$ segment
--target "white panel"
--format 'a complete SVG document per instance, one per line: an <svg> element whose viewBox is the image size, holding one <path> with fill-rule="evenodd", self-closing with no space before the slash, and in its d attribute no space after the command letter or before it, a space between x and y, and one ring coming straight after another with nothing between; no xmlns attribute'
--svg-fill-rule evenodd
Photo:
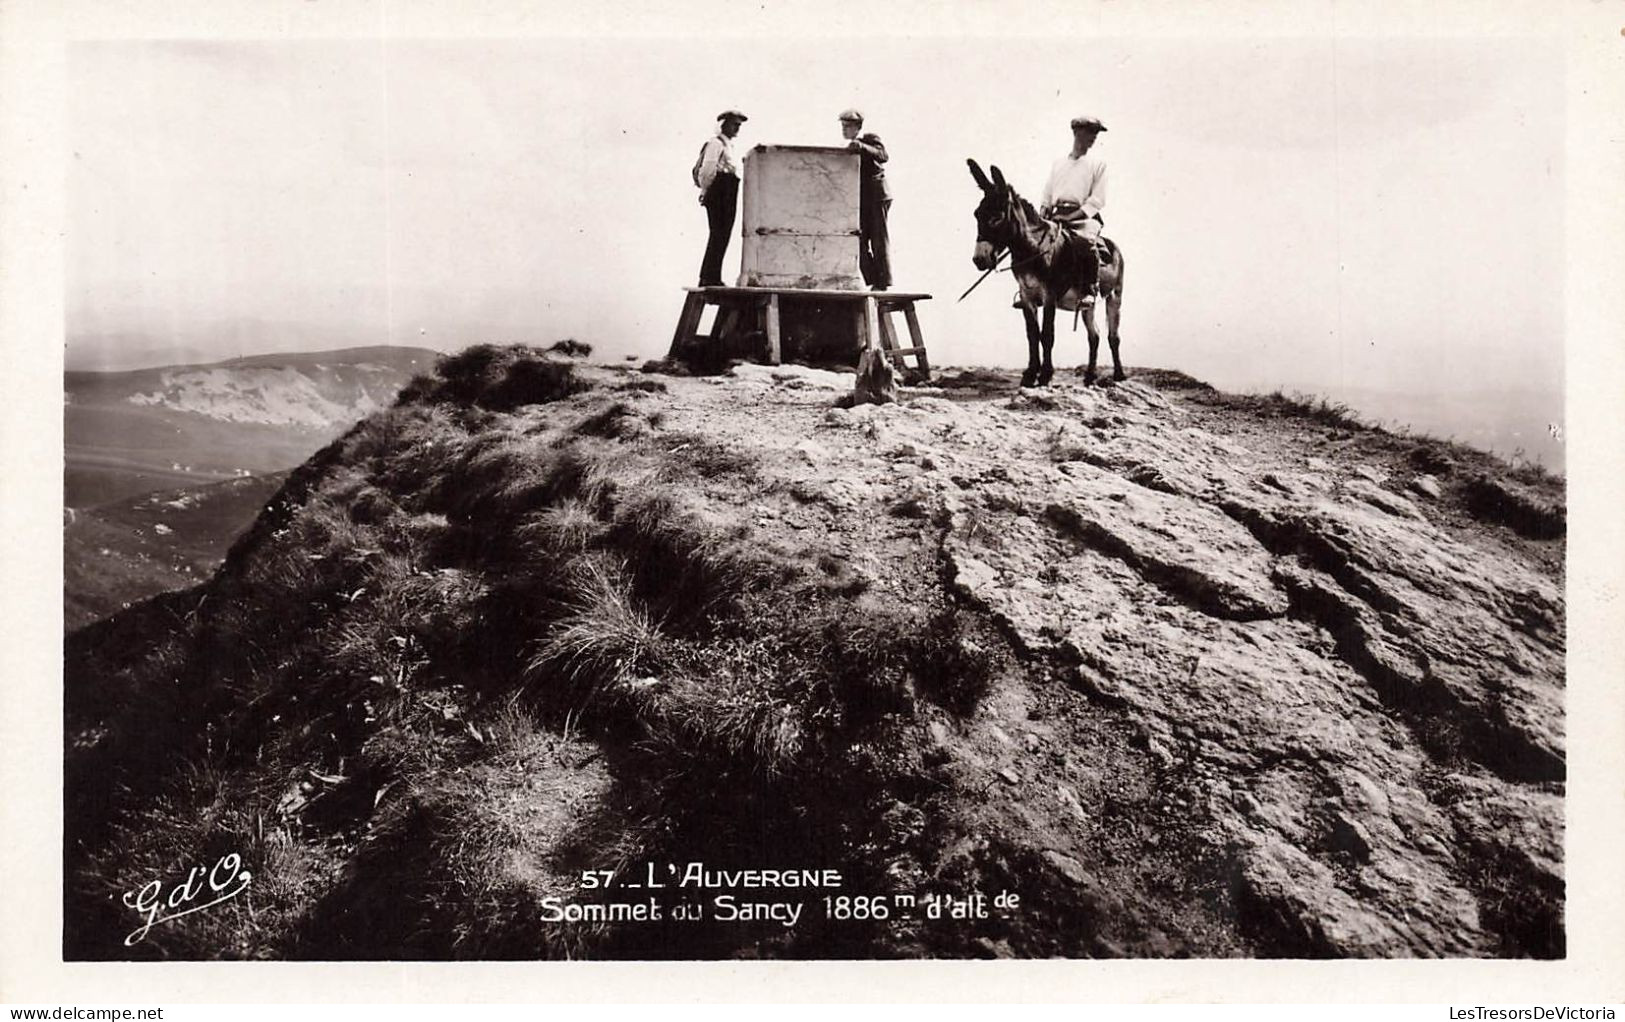
<svg viewBox="0 0 1625 1022"><path fill-rule="evenodd" d="M747 235L742 266L745 286L754 286L848 290L861 288L857 239L849 235L770 235Z"/></svg>
<svg viewBox="0 0 1625 1022"><path fill-rule="evenodd" d="M744 167L741 281L742 285L800 288L862 289L858 251L860 157L844 148L821 147L757 146L746 155Z"/></svg>

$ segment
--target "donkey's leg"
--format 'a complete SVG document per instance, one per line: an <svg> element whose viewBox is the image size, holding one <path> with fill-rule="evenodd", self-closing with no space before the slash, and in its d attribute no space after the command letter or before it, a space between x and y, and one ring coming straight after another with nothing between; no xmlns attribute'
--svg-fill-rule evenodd
<svg viewBox="0 0 1625 1022"><path fill-rule="evenodd" d="M1040 369L1040 336L1038 319L1033 309L1027 305L1023 305L1022 309L1029 346L1029 363L1021 378L1021 387L1032 387L1036 385Z"/></svg>
<svg viewBox="0 0 1625 1022"><path fill-rule="evenodd" d="M1096 368L1097 356L1100 338L1095 318L1095 303L1091 301L1083 306L1081 317L1084 323L1087 333L1089 352L1089 359L1085 374L1085 383L1092 384L1097 377Z"/></svg>
<svg viewBox="0 0 1625 1022"><path fill-rule="evenodd" d="M1114 379L1120 381L1127 378L1121 363L1119 345L1120 347L1119 326L1122 297L1121 287L1117 286L1111 289L1106 296L1108 339L1114 364Z"/></svg>
<svg viewBox="0 0 1625 1022"><path fill-rule="evenodd" d="M1041 386L1047 386L1053 377L1054 369L1052 359L1052 352L1054 341L1054 329L1056 306L1054 300L1047 300L1044 306L1041 335L1042 339L1042 365L1036 381Z"/></svg>

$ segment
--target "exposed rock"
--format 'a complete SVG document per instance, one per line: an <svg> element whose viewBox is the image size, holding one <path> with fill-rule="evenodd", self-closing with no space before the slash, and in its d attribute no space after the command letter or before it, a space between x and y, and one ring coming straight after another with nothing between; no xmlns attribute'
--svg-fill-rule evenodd
<svg viewBox="0 0 1625 1022"><path fill-rule="evenodd" d="M1114 435L1061 443L1076 455L1047 467L1031 460L1033 452L1057 450L1054 416L1083 420L1103 400L1090 391L1054 390L1054 410L1025 402L1026 428L979 428L980 460L989 466L1027 464L1004 497L952 518L944 547L956 586L999 618L1028 652L1074 661L1079 687L1111 705L1123 707L1147 730L1147 747L1164 770L1181 769L1188 748L1195 768L1228 780L1210 787L1202 803L1219 834L1242 851L1241 875L1248 903L1283 948L1337 955L1482 954L1496 947L1505 925L1482 918L1458 829L1531 890L1560 885L1561 802L1537 787L1563 778L1562 588L1515 559L1472 548L1432 526L1414 504L1359 472L1336 492L1276 466L1257 471L1258 454L1114 401L1126 425ZM1442 774L1496 797L1439 804L1434 778ZM1016 510L1035 500L1045 511L1037 521ZM1332 462L1309 457L1308 468L1332 475ZM1182 743L1177 728L1190 728L1200 740Z"/></svg>
<svg viewBox="0 0 1625 1022"><path fill-rule="evenodd" d="M766 365L751 363L742 363L731 367L730 376L748 384L765 388L773 386L832 391L843 391L852 387L852 375L794 364Z"/></svg>
<svg viewBox="0 0 1625 1022"><path fill-rule="evenodd" d="M928 511L927 497L918 492L912 492L904 495L891 504L888 509L891 514L899 517L917 519L927 517Z"/></svg>
<svg viewBox="0 0 1625 1022"><path fill-rule="evenodd" d="M1080 886L1093 886L1090 878L1084 873L1082 864L1072 856L1054 849L1044 851L1044 859L1068 880Z"/></svg>
<svg viewBox="0 0 1625 1022"><path fill-rule="evenodd" d="M1436 500L1441 498L1442 490L1436 478L1428 474L1416 476L1410 483L1411 488L1423 495Z"/></svg>
<svg viewBox="0 0 1625 1022"><path fill-rule="evenodd" d="M1422 513L1407 499L1383 488L1367 479L1349 480L1345 487L1346 492L1390 514L1423 521Z"/></svg>
<svg viewBox="0 0 1625 1022"><path fill-rule="evenodd" d="M828 459L829 454L828 449L816 441L807 439L797 443L794 448L804 461L812 465L816 465Z"/></svg>
<svg viewBox="0 0 1625 1022"><path fill-rule="evenodd" d="M1060 784L1057 788L1057 797L1064 808L1079 821L1087 821L1089 817L1082 805L1074 789L1068 785Z"/></svg>
<svg viewBox="0 0 1625 1022"><path fill-rule="evenodd" d="M1125 488L1119 478L1099 471L1089 475L1070 474L1055 492L1071 498L1067 504L1053 503L1045 510L1045 521L1079 546L1117 557L1174 596L1221 616L1246 620L1278 615L1286 610L1286 599L1268 578L1269 557L1242 528L1215 509L1155 493Z"/></svg>

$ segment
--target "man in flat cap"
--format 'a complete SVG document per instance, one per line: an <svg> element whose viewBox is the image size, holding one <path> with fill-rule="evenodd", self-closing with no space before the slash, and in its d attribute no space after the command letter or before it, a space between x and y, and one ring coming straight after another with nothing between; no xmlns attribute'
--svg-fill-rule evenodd
<svg viewBox="0 0 1625 1022"><path fill-rule="evenodd" d="M892 200L883 165L888 161L888 154L878 134L862 132L863 114L855 109L847 109L838 116L849 150L861 154L860 203L860 270L866 283L874 290L886 290L891 284L887 219Z"/></svg>
<svg viewBox="0 0 1625 1022"><path fill-rule="evenodd" d="M699 286L723 286L721 270L736 216L741 164L733 148L733 141L747 116L737 110L729 108L718 115L719 128L717 134L704 144L692 172L694 184L701 190L699 200L706 210L709 228L709 239L700 270Z"/></svg>
<svg viewBox="0 0 1625 1022"><path fill-rule="evenodd" d="M1042 215L1058 220L1083 237L1099 252L1101 248L1100 236L1103 223L1101 216L1106 190L1106 165L1097 157L1089 155L1098 135L1107 129L1097 118L1079 115L1070 122L1073 135L1073 145L1070 152L1054 163L1043 192Z"/></svg>

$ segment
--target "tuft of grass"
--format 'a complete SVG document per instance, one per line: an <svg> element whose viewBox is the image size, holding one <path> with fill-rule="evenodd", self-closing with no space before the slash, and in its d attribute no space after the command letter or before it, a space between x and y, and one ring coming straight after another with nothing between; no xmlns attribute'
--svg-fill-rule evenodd
<svg viewBox="0 0 1625 1022"><path fill-rule="evenodd" d="M749 479L756 478L758 462L754 456L704 435L686 432L669 432L658 438L658 442L667 454L693 474L703 477L711 477L727 475Z"/></svg>
<svg viewBox="0 0 1625 1022"><path fill-rule="evenodd" d="M1262 409L1266 414L1303 419L1331 427L1354 431L1363 431L1371 428L1355 411L1345 404L1328 400L1324 397L1315 397L1298 393L1287 394L1277 390L1263 397Z"/></svg>
<svg viewBox="0 0 1625 1022"><path fill-rule="evenodd" d="M1142 368L1133 370L1132 378L1141 383L1163 390L1179 390L1209 392L1216 392L1212 386L1183 372L1175 370Z"/></svg>
<svg viewBox="0 0 1625 1022"><path fill-rule="evenodd" d="M1456 462L1443 444L1436 442L1425 442L1416 445L1407 453L1407 459L1411 465L1420 471L1440 477L1448 476L1455 470Z"/></svg>
<svg viewBox="0 0 1625 1022"><path fill-rule="evenodd" d="M1484 474L1477 475L1465 481L1461 489L1463 500L1469 512L1483 521L1507 526L1526 538L1538 540L1558 539L1566 536L1566 509L1560 504L1547 501L1527 486L1516 481L1513 472L1506 479Z"/></svg>
<svg viewBox="0 0 1625 1022"><path fill-rule="evenodd" d="M1015 379L1015 374L1008 370L979 367L968 367L939 373L934 382L937 387L950 390L1002 391L1009 387Z"/></svg>
<svg viewBox="0 0 1625 1022"><path fill-rule="evenodd" d="M935 698L948 708L961 715L970 714L987 693L999 665L1000 640L972 615L956 607L940 609L917 631L906 649L912 672Z"/></svg>
<svg viewBox="0 0 1625 1022"><path fill-rule="evenodd" d="M1176 389L1188 390L1192 400L1202 404L1233 410L1261 418L1288 418L1317 423L1329 428L1362 433L1385 433L1380 427L1366 422L1349 406L1325 398L1277 390L1267 393L1224 393L1177 372L1137 370L1135 379L1156 385L1160 382Z"/></svg>
<svg viewBox="0 0 1625 1022"><path fill-rule="evenodd" d="M1515 457L1508 473L1509 478L1518 483L1537 488L1562 490L1566 485L1563 477L1552 471L1540 462Z"/></svg>
<svg viewBox="0 0 1625 1022"><path fill-rule="evenodd" d="M587 700L609 693L618 693L627 683L663 670L667 643L657 623L633 596L625 564L603 555L588 555L575 560L563 585L562 612L552 622L526 667L526 675L533 683L560 675L578 686Z"/></svg>
<svg viewBox="0 0 1625 1022"><path fill-rule="evenodd" d="M572 338L567 338L550 345L547 352L560 354L570 357L578 357L585 358L592 354L593 348L590 344L578 341Z"/></svg>
<svg viewBox="0 0 1625 1022"><path fill-rule="evenodd" d="M803 719L786 699L766 697L745 678L707 684L683 677L647 694L642 710L647 736L640 745L644 753L661 767L664 784L675 787L715 787L753 780L770 784L784 779L800 767L807 740Z"/></svg>
<svg viewBox="0 0 1625 1022"><path fill-rule="evenodd" d="M85 861L69 903L77 909L64 917L66 944L100 947L105 958L170 959L248 959L281 957L281 939L294 927L309 896L326 882L331 867L319 850L299 841L279 816L261 809L267 794L224 771L196 761L186 761L175 770L139 821L127 821L117 826L112 840ZM125 895L133 897L156 881L165 897L195 869L209 870L230 855L253 877L246 893L186 918L186 926L159 922L137 938L146 918L125 906ZM128 937L135 939L126 952L123 941Z"/></svg>
<svg viewBox="0 0 1625 1022"><path fill-rule="evenodd" d="M622 440L636 438L648 430L650 423L640 410L625 402L618 401L588 416L576 425L575 432L579 435Z"/></svg>
<svg viewBox="0 0 1625 1022"><path fill-rule="evenodd" d="M655 373L674 376L689 376L694 375L686 364L679 359L667 358L646 360L640 368L641 372L651 374Z"/></svg>
<svg viewBox="0 0 1625 1022"><path fill-rule="evenodd" d="M583 552L601 540L608 526L581 499L571 497L526 515L515 528L515 535L523 550L541 555L530 562L531 568L554 564L562 556L570 556Z"/></svg>
<svg viewBox="0 0 1625 1022"><path fill-rule="evenodd" d="M1500 938L1499 953L1504 956L1551 960L1564 958L1567 945L1563 906L1564 894L1561 885L1530 869L1517 852L1503 847L1479 847L1467 867L1467 879L1477 898L1487 929Z"/></svg>
<svg viewBox="0 0 1625 1022"><path fill-rule="evenodd" d="M525 405L550 403L591 388L589 384L577 377L571 364L524 345L501 347L482 343L443 358L437 366L435 377L419 377L401 391L396 403L402 405L448 403L507 413Z"/></svg>
<svg viewBox="0 0 1625 1022"><path fill-rule="evenodd" d="M568 365L550 361L525 360L512 363L506 375L477 400L478 406L497 411L509 411L525 405L543 404L559 400L588 388L575 374L573 368Z"/></svg>

